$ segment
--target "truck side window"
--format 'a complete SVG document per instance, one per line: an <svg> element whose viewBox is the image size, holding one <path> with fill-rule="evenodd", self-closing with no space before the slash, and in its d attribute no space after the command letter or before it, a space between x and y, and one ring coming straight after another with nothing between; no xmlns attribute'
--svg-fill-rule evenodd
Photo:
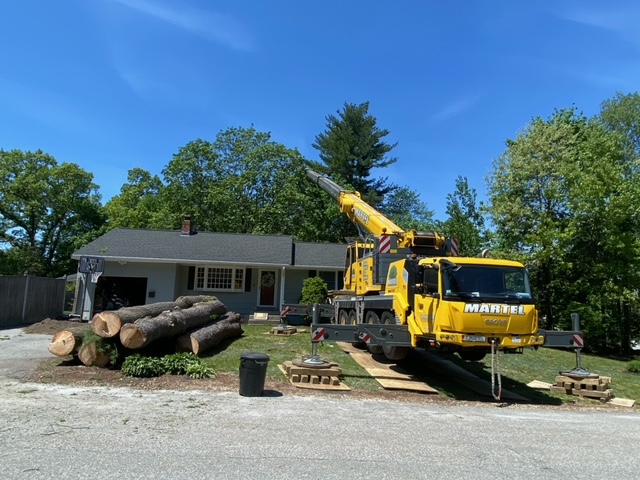
<svg viewBox="0 0 640 480"><path fill-rule="evenodd" d="M425 293L429 294L438 293L438 271L427 267L424 271L424 279Z"/></svg>

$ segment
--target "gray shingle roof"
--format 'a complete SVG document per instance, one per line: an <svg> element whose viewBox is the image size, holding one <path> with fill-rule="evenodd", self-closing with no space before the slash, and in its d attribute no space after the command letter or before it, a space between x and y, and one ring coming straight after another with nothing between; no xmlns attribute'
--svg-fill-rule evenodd
<svg viewBox="0 0 640 480"><path fill-rule="evenodd" d="M71 257L77 259L83 256L99 256L112 261L136 261L178 263L217 263L285 266L302 266L334 268L343 268L345 245L333 244L296 243L294 248L292 236L274 235L255 235L201 232L189 236L181 235L180 231L129 229L116 228L76 251Z"/></svg>
<svg viewBox="0 0 640 480"><path fill-rule="evenodd" d="M320 267L344 268L345 257L346 253L346 244L319 243L295 242L295 265L301 267L311 267L322 268Z"/></svg>

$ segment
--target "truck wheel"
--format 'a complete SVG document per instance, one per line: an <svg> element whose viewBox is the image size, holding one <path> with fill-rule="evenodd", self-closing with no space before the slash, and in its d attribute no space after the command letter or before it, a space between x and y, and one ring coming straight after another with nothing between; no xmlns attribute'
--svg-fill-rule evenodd
<svg viewBox="0 0 640 480"><path fill-rule="evenodd" d="M365 316L365 323L372 324L380 324L380 319L377 314L373 311L368 311ZM379 354L383 353L383 349L381 345L369 346L368 344L367 348L371 354Z"/></svg>
<svg viewBox="0 0 640 480"><path fill-rule="evenodd" d="M387 359L396 361L404 359L407 355L409 351L409 347L389 346L384 346L382 347L384 355ZM381 317L381 323L386 324L396 324L396 320L394 315L390 312L384 312Z"/></svg>
<svg viewBox="0 0 640 480"><path fill-rule="evenodd" d="M349 313L348 319L348 323L352 325L357 325L357 314L355 310L350 310ZM356 342L352 342L352 345L357 348L361 349L365 349L367 344L363 341L354 341Z"/></svg>
<svg viewBox="0 0 640 480"><path fill-rule="evenodd" d="M346 310L341 310L339 311L338 320L338 324L342 325L346 325L349 324L349 320L348 313Z"/></svg>
<svg viewBox="0 0 640 480"><path fill-rule="evenodd" d="M478 361L482 360L486 356L486 352L482 351L472 351L474 350L468 351L463 350L458 352L458 354L463 360L470 361Z"/></svg>

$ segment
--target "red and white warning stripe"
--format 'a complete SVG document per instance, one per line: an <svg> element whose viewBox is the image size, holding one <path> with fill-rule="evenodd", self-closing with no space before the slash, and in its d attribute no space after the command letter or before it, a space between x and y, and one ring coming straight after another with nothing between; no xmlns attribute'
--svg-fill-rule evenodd
<svg viewBox="0 0 640 480"><path fill-rule="evenodd" d="M325 332L325 328L316 328L312 333L312 342L318 342L324 340Z"/></svg>
<svg viewBox="0 0 640 480"><path fill-rule="evenodd" d="M573 341L574 347L579 348L583 348L584 346L584 339L582 335L580 334L574 334L573 337Z"/></svg>
<svg viewBox="0 0 640 480"><path fill-rule="evenodd" d="M391 248L391 237L388 235L383 235L380 237L379 246L379 253L389 253Z"/></svg>
<svg viewBox="0 0 640 480"><path fill-rule="evenodd" d="M450 239L451 251L451 255L454 256L459 256L459 242L457 238L455 237L451 237Z"/></svg>
<svg viewBox="0 0 640 480"><path fill-rule="evenodd" d="M364 333L360 333L359 336L360 340L361 340L368 344L369 342L370 344L371 338L372 338L370 334L366 333L362 332Z"/></svg>

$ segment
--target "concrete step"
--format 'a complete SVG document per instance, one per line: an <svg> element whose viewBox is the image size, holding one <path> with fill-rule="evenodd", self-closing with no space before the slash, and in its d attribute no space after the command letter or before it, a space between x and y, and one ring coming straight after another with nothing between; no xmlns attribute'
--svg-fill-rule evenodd
<svg viewBox="0 0 640 480"><path fill-rule="evenodd" d="M256 313L249 315L247 323L251 325L277 325L281 323L280 315L276 313L272 312L256 312Z"/></svg>

